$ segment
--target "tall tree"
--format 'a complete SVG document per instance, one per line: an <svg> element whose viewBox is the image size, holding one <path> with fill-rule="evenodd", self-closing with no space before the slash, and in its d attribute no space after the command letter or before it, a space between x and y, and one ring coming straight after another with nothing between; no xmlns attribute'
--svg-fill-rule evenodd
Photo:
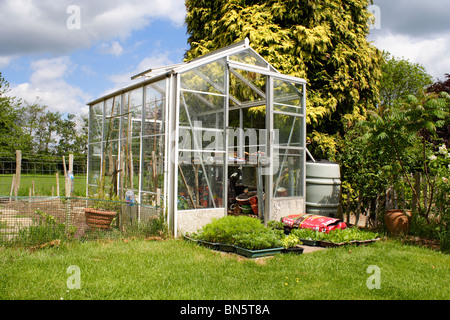
<svg viewBox="0 0 450 320"><path fill-rule="evenodd" d="M8 96L9 90L9 84L0 72L0 145L0 151L5 152L13 152L18 149L27 152L30 146L30 137L23 130L19 124L20 116L18 109L20 106L21 100L17 101L15 97Z"/></svg>
<svg viewBox="0 0 450 320"><path fill-rule="evenodd" d="M370 0L295 0L291 1L273 0L228 0L224 1L186 0L187 13L186 20L190 48L185 55L186 61L249 37L253 48L278 70L282 73L304 78L308 81L307 121L310 137L315 141L329 141L330 136L342 131L347 122L355 121L378 101L378 84L381 76L380 67L382 54L365 39L369 31L368 20L371 15L367 10ZM317 150L326 150L327 146L321 145ZM333 148L334 143L326 143Z"/></svg>
<svg viewBox="0 0 450 320"><path fill-rule="evenodd" d="M384 60L381 68L382 72L382 76L380 84L380 105L385 105L390 106L395 103L399 103L410 95L416 95L422 90L426 89L432 82L432 76L428 74L423 66L417 63L413 63L406 59L393 57L389 52L383 52Z"/></svg>

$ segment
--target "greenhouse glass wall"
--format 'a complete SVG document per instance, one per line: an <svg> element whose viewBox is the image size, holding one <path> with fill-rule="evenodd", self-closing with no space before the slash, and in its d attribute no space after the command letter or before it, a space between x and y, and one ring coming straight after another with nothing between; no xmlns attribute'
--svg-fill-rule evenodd
<svg viewBox="0 0 450 320"><path fill-rule="evenodd" d="M213 219L232 214L245 214L257 216L266 223L270 220L278 220L283 216L305 212L305 195L306 125L305 120L306 82L302 79L281 74L252 49L247 39L243 41L184 63L147 70L133 77L140 82L90 102L87 191L89 195L106 194L124 199L126 191L132 191L141 206L147 206L164 213L174 235L197 230Z"/></svg>

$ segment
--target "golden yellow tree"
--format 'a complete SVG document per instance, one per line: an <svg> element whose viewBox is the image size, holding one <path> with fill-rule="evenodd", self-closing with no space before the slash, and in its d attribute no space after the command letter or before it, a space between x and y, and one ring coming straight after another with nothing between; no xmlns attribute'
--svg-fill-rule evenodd
<svg viewBox="0 0 450 320"><path fill-rule="evenodd" d="M291 1L273 0L228 0L224 1L186 0L187 13L186 20L189 48L184 59L189 60L249 37L252 47L280 72L294 76L305 78L308 82L307 120L308 126L308 135L318 156L325 157L332 157L334 146L334 136L343 131L347 123L359 120L365 115L365 111L375 105L378 99L378 85L381 75L380 66L382 54L366 40L369 30L368 21L371 15L367 10L370 0L295 0Z"/></svg>

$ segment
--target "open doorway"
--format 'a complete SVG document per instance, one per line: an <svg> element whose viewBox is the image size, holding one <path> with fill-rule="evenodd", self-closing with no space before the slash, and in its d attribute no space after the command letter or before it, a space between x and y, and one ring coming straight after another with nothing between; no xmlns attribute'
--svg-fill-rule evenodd
<svg viewBox="0 0 450 320"><path fill-rule="evenodd" d="M262 74L229 67L229 102L228 125L227 129L228 139L227 156L228 154L227 213L233 215L248 215L264 219L265 181L263 171L267 162L266 158L267 152L267 121L266 117L267 101L267 77Z"/></svg>

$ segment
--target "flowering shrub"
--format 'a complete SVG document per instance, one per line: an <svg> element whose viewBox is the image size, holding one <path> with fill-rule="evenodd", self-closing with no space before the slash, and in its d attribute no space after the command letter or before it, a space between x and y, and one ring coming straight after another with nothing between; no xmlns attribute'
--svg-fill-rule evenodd
<svg viewBox="0 0 450 320"><path fill-rule="evenodd" d="M450 192L450 153L445 144L442 145L438 147L438 151L432 154L428 157L429 161L428 167L429 165L430 176L434 176L435 178L436 199L435 203L436 207L440 208L440 213L437 219L440 220L442 219L447 220L450 213L449 206L448 207Z"/></svg>

